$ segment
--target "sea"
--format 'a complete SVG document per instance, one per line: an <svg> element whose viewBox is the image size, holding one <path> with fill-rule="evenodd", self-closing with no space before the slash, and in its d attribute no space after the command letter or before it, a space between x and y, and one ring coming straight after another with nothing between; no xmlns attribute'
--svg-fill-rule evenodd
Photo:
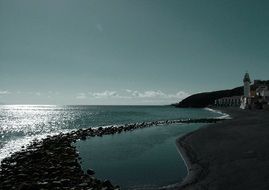
<svg viewBox="0 0 269 190"><path fill-rule="evenodd" d="M73 145L76 146L81 158L81 164L84 171L88 169L94 169L96 177L103 180L108 179L114 184L118 185L123 189L156 189L160 187L180 182L187 174L187 168L177 149L175 142L178 137L204 126L205 124L177 124L165 125L135 130L117 134L91 138L84 141L78 141ZM50 135L55 135L61 133L67 133L71 131L83 128L106 126L154 121L183 119L212 118L229 117L225 114L211 109L176 108L171 106L85 106L82 105L76 106L34 105L0 105L0 161L14 153L20 150L35 139L40 140Z"/></svg>

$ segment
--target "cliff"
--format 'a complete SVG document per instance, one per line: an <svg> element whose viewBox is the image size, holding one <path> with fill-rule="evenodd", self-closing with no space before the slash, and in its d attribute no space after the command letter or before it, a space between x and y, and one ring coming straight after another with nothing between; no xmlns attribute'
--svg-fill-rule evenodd
<svg viewBox="0 0 269 190"><path fill-rule="evenodd" d="M190 107L195 108L199 108L206 107L210 105L213 105L215 100L220 98L227 97L235 96L239 96L243 95L243 86L228 90L224 90L209 92L200 93L196 94L190 96L178 103L174 104L173 105L173 106L185 108Z"/></svg>

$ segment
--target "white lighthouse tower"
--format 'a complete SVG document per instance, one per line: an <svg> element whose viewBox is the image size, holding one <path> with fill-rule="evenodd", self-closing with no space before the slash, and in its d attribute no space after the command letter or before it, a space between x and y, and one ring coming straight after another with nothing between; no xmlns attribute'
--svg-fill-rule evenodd
<svg viewBox="0 0 269 190"><path fill-rule="evenodd" d="M244 95L241 99L241 104L240 108L243 109L249 108L249 107L251 103L251 98L250 87L251 81L248 73L246 73L243 80L244 84Z"/></svg>
<svg viewBox="0 0 269 190"><path fill-rule="evenodd" d="M251 81L248 73L246 73L243 80L244 84L244 97L249 98L250 98L251 94L250 93L250 87Z"/></svg>

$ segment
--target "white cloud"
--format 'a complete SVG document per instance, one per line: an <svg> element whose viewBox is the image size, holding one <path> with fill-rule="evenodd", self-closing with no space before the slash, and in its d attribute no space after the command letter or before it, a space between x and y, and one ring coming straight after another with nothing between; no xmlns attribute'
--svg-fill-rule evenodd
<svg viewBox="0 0 269 190"><path fill-rule="evenodd" d="M113 91L107 90L103 92L90 92L88 93L90 97L99 98L103 98L116 97L120 97L116 91Z"/></svg>
<svg viewBox="0 0 269 190"><path fill-rule="evenodd" d="M16 91L16 94L25 94L23 95L27 94L30 95L41 96L42 94L42 93L38 91L34 92L36 91Z"/></svg>
<svg viewBox="0 0 269 190"><path fill-rule="evenodd" d="M57 91L48 91L47 93L51 96L58 96L60 93Z"/></svg>
<svg viewBox="0 0 269 190"><path fill-rule="evenodd" d="M133 91L129 89L124 90L128 93L131 93Z"/></svg>
<svg viewBox="0 0 269 190"><path fill-rule="evenodd" d="M132 94L137 95L139 96L137 97L144 98L152 98L161 97L165 97L166 95L166 94L159 90L158 91L151 90L149 91L140 92L136 91Z"/></svg>
<svg viewBox="0 0 269 190"><path fill-rule="evenodd" d="M181 99L187 97L189 94L183 91L180 91L175 94L167 94L159 90L151 90L142 92L136 91L138 90L133 91L126 89L126 92L130 93L133 97L144 98L153 98L170 99L177 99L175 98Z"/></svg>
<svg viewBox="0 0 269 190"><path fill-rule="evenodd" d="M79 93L76 95L76 99L86 99L87 97L85 93Z"/></svg>
<svg viewBox="0 0 269 190"><path fill-rule="evenodd" d="M181 98L181 99L185 98L191 94L189 94L183 91L180 91L175 94L170 94L169 93L168 98Z"/></svg>
<svg viewBox="0 0 269 190"><path fill-rule="evenodd" d="M2 91L0 91L0 95L5 95L10 94L10 92L6 90Z"/></svg>
<svg viewBox="0 0 269 190"><path fill-rule="evenodd" d="M90 92L86 93L82 92L81 93L77 93L76 98L77 99L93 99L97 100L98 99L103 101L108 100L121 100L125 99L125 102L128 98L127 104L129 101L130 103L134 102L141 103L157 103L155 104L162 103L172 103L180 100L188 96L189 94L183 91L179 91L179 92L173 94L171 93L164 93L163 91L159 90L150 90L142 91L126 89L125 90L115 91L110 90L106 90L101 92Z"/></svg>

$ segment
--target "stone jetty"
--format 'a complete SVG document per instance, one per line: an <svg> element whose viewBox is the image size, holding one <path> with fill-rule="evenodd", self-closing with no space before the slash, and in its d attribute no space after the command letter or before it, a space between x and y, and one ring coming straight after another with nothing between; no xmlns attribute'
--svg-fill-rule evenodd
<svg viewBox="0 0 269 190"><path fill-rule="evenodd" d="M85 140L97 136L110 135L147 127L166 125L186 123L215 123L224 119L209 118L204 119L190 119L172 120L156 121L136 123L114 126L80 129L64 134L61 133L54 136L49 136L42 140L36 140L19 152L17 152L2 161L0 169L0 189L7 190L17 189L21 190L50 189L60 189L83 190L109 190L120 189L119 186L114 185L108 180L103 181L95 178L94 175L95 174L94 170L89 168L86 173L81 168L79 155L73 143L79 140Z"/></svg>

